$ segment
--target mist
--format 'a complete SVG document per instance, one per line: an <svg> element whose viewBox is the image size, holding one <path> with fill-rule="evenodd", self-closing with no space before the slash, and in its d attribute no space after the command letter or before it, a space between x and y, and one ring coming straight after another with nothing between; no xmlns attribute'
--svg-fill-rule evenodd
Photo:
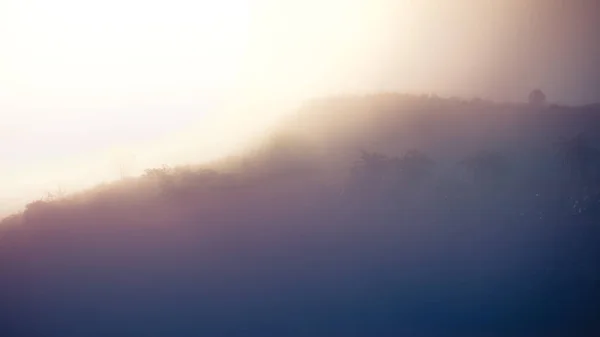
<svg viewBox="0 0 600 337"><path fill-rule="evenodd" d="M273 128L268 137L241 155L195 166L161 166L146 170L138 177L121 179L71 195L58 195L28 203L26 209L0 221L0 316L0 329L4 336L126 336L133 335L226 336L271 335L299 336L394 336L406 334L421 336L501 336L596 335L599 329L596 306L600 297L597 285L599 247L600 179L599 105L569 107L536 100L519 104L393 93L328 97L309 101Z"/></svg>
<svg viewBox="0 0 600 337"><path fill-rule="evenodd" d="M600 47L595 35L598 30L598 4L594 1L432 1L305 1L231 0L219 6L182 2L138 6L136 1L112 2L89 7L66 0L51 5L38 1L4 1L0 10L0 132L0 161L3 166L3 205L22 205L25 199L35 198L61 186L74 190L120 177L123 157L139 159L128 163L132 175L152 166L202 162L232 154L248 145L252 136L264 131L309 98L328 95L385 92L434 93L444 96L479 97L496 100L523 101L532 88L542 88L552 102L578 104L596 102L600 96L599 71L595 60L600 59ZM73 179L75 166L86 172L81 179ZM40 176L39 165L47 167Z"/></svg>
<svg viewBox="0 0 600 337"><path fill-rule="evenodd" d="M600 270L600 89L599 5L597 1L519 0L462 0L286 1L268 0L174 1L106 0L101 2L26 0L0 2L0 337L225 336L462 336L599 336Z"/></svg>

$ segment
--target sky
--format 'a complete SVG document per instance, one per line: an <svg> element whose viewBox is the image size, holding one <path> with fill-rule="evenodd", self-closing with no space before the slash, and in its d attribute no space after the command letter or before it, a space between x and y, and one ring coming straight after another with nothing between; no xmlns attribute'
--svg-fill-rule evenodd
<svg viewBox="0 0 600 337"><path fill-rule="evenodd" d="M171 1L109 0L95 2L71 0L0 0L0 214L59 189L71 191L120 177L125 166L133 175L148 167L205 161L235 152L288 112L297 102L314 96L385 91L434 92L444 96L483 97L498 100L522 101L532 88L542 88L552 102L579 104L600 101L600 41L595 35L599 30L599 2L591 0L453 0L330 0L280 1L271 0Z"/></svg>

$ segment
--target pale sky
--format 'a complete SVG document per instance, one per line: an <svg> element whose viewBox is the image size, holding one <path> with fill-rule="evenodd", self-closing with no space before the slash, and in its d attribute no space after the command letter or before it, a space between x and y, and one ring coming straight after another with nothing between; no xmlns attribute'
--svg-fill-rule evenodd
<svg viewBox="0 0 600 337"><path fill-rule="evenodd" d="M150 166L203 161L231 153L287 112L294 103L315 95L382 91L436 92L442 95L479 96L496 99L522 100L535 86L544 89L551 100L576 104L597 101L600 96L599 43L596 37L598 2L591 0L484 0L313 0L295 1L275 0L167 1L115 0L92 1L70 0L0 0L0 214L61 187L69 191L117 178L122 162L134 173Z"/></svg>

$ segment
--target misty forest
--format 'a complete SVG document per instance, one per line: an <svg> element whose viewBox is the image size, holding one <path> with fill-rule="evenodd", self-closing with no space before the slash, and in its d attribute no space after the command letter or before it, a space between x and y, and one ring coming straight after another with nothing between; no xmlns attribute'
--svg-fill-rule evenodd
<svg viewBox="0 0 600 337"><path fill-rule="evenodd" d="M542 92L531 93L528 103L502 103L425 95L385 94L321 98L306 102L267 137L242 154L203 165L147 169L141 177L129 177L72 195L51 194L28 204L24 211L4 219L0 228L0 325L2 336L87 337L108 336L591 336L590 331L600 332L600 142L600 105L566 106L548 104Z"/></svg>

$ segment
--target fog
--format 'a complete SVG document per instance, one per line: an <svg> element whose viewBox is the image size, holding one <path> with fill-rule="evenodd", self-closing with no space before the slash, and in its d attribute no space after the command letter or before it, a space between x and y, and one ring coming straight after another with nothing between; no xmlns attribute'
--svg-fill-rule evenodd
<svg viewBox="0 0 600 337"><path fill-rule="evenodd" d="M169 1L111 0L96 2L72 0L1 0L0 4L0 337L259 336L418 336L600 336L598 313L600 264L600 103L600 41L597 36L600 9L597 1L520 0L377 0L287 1L277 0Z"/></svg>
<svg viewBox="0 0 600 337"><path fill-rule="evenodd" d="M135 178L126 178L73 195L52 197L27 204L25 211L0 221L0 333L3 337L126 336L136 335L217 336L482 336L591 336L600 330L597 314L600 238L600 105L569 107L534 102L523 104L494 103L482 100L446 99L431 95L380 94L376 95L350 95L313 100L285 119L261 145L229 160L193 167L156 167Z"/></svg>
<svg viewBox="0 0 600 337"><path fill-rule="evenodd" d="M597 37L599 8L596 1L516 1L433 1L308 1L230 0L220 3L183 1L143 3L133 0L88 4L67 0L51 2L31 0L1 2L0 9L0 146L2 209L12 209L60 188L72 191L120 177L124 164L133 176L154 165L202 162L237 152L307 98L335 94L383 92L436 93L443 96L482 97L497 100L523 101L531 89L541 87L552 102L579 104L597 101L600 96L599 70L600 48Z"/></svg>

